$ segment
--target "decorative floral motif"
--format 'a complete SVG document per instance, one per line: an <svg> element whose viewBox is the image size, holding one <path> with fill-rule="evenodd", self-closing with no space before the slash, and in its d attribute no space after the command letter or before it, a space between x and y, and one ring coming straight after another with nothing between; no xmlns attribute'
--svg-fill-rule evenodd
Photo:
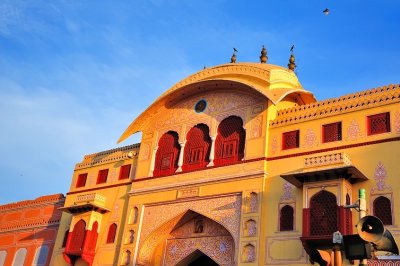
<svg viewBox="0 0 400 266"><path fill-rule="evenodd" d="M262 118L260 117L253 119L251 129L250 138L259 138L261 136L262 132Z"/></svg>
<svg viewBox="0 0 400 266"><path fill-rule="evenodd" d="M250 194L249 211L251 212L255 212L257 211L258 203L258 197L257 193L253 192L251 193Z"/></svg>
<svg viewBox="0 0 400 266"><path fill-rule="evenodd" d="M283 185L283 194L280 199L281 202L289 201L293 201L295 199L295 195L292 194L294 187L293 185L288 182L285 182Z"/></svg>
<svg viewBox="0 0 400 266"><path fill-rule="evenodd" d="M384 166L381 161L379 161L377 166L375 169L374 179L376 180L376 187L371 190L371 193L375 193L377 191L382 191L386 189L391 191L392 189L391 187L386 185L385 182L386 177L387 179L387 172Z"/></svg>
<svg viewBox="0 0 400 266"><path fill-rule="evenodd" d="M316 135L313 129L312 128L308 128L306 133L304 137L304 145L309 148L315 146L316 144Z"/></svg>
<svg viewBox="0 0 400 266"><path fill-rule="evenodd" d="M347 140L352 141L354 141L358 139L358 137L361 137L362 135L359 124L358 124L356 120L353 119L347 129Z"/></svg>

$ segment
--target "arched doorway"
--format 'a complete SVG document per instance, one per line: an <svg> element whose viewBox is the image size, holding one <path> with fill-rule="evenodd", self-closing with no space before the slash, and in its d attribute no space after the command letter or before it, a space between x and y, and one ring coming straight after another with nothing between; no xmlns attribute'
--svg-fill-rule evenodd
<svg viewBox="0 0 400 266"><path fill-rule="evenodd" d="M203 265L212 266L218 266L219 264L217 263L205 254L199 250L196 250L181 261L175 265L178 266L205 266Z"/></svg>
<svg viewBox="0 0 400 266"><path fill-rule="evenodd" d="M189 210L169 221L151 233L142 244L139 253L137 264L157 266L158 265L179 265L183 266L196 265L220 265L225 266L234 264L235 244L234 239L228 230L222 225L214 220L192 210Z"/></svg>

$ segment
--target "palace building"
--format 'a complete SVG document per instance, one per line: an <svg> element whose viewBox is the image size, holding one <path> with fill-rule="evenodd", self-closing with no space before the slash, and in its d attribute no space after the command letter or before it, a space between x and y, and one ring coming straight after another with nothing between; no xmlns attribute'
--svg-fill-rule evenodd
<svg viewBox="0 0 400 266"><path fill-rule="evenodd" d="M62 212L59 210L64 204L65 197L61 194L56 194L40 197L34 200L29 200L12 203L0 206L0 266L11 266L31 265L40 266L49 265L50 260L57 234Z"/></svg>
<svg viewBox="0 0 400 266"><path fill-rule="evenodd" d="M58 232L52 253L50 265L60 266L67 265L179 265L310 265L314 260L313 251L333 249L332 236L337 230L344 236L356 233L355 226L360 218L357 210L344 208L357 202L359 189L365 189L367 214L378 217L396 240L400 241L400 193L400 182L396 181L400 176L400 85L390 85L317 102L313 93L303 88L294 71L294 55L290 59L288 68L267 64L266 50L263 48L259 63L237 63L234 56L231 63L206 68L180 81L167 90L133 121L121 135L119 142L126 142L133 133L142 132L141 143L87 155L75 167L70 188L66 196ZM390 256L390 250L370 260L369 265L400 265L398 256ZM352 264L342 250L343 266Z"/></svg>

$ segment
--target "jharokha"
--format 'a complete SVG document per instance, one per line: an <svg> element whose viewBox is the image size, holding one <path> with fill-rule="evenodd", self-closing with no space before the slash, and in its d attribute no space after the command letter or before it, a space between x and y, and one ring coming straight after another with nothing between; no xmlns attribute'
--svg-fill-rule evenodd
<svg viewBox="0 0 400 266"><path fill-rule="evenodd" d="M347 259L344 245L333 244L333 234L339 231L343 237L357 233L356 226L360 217L357 208L349 209L344 206L358 203L358 189L365 189L366 214L378 217L396 241L400 241L400 181L400 85L389 85L318 102L313 93L303 88L295 73L295 58L292 52L287 68L268 64L267 50L263 47L259 63L237 63L235 51L230 63L206 68L178 82L161 95L129 125L118 141L123 143L133 134L141 131L141 142L84 156L82 161L76 164L69 189L65 197L59 194L0 206L0 266L43 265L116 265L167 266L208 265L331 265L332 250L338 245L342 265L356 265L360 262ZM375 251L367 265L400 265L400 258L392 248L386 251ZM318 250L324 250L326 255L326 264L318 256Z"/></svg>

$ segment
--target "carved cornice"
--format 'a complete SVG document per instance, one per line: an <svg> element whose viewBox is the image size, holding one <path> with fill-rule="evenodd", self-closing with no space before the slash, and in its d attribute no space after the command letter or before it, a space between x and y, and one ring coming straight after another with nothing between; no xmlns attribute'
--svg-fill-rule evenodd
<svg viewBox="0 0 400 266"><path fill-rule="evenodd" d="M15 221L7 223L2 223L0 226L0 232L4 232L16 230L22 230L39 227L45 227L59 224L61 219L61 211L60 214L55 217L40 218L34 219Z"/></svg>
<svg viewBox="0 0 400 266"><path fill-rule="evenodd" d="M352 94L345 95L341 97L329 99L287 109L284 109L277 112L277 118L269 122L271 127L277 127L325 117L366 109L382 105L398 102L400 101L400 84L396 84L363 91Z"/></svg>
<svg viewBox="0 0 400 266"><path fill-rule="evenodd" d="M34 206L35 205L52 204L54 205L58 203L59 204L63 204L65 200L65 198L63 194L51 194L53 195L48 195L39 197L34 200L28 200L11 203L3 205L0 206L0 213L3 212L9 211L15 209L30 207Z"/></svg>
<svg viewBox="0 0 400 266"><path fill-rule="evenodd" d="M136 144L130 145L118 148L108 150L97 153L89 154L90 155L85 155L83 161L80 163L76 164L75 169L76 170L101 164L113 162L132 158L129 156L137 157L139 152L140 142ZM128 153L133 152L130 154Z"/></svg>

